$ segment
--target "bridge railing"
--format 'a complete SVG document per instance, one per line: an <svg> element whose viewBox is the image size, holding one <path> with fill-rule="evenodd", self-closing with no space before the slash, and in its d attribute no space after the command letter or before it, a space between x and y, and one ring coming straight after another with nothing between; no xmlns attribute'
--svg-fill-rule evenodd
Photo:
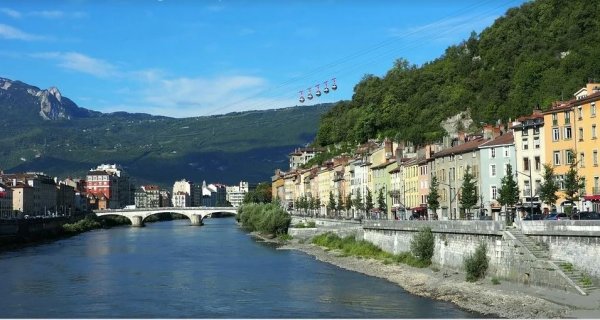
<svg viewBox="0 0 600 320"><path fill-rule="evenodd" d="M94 210L94 212L126 212L149 211L158 211L179 210L191 210L189 211L198 210L204 210L213 211L211 210L220 211L237 211L237 208L233 207L206 207L203 206L199 207L163 207L141 208L130 208L110 209L112 208L101 210Z"/></svg>

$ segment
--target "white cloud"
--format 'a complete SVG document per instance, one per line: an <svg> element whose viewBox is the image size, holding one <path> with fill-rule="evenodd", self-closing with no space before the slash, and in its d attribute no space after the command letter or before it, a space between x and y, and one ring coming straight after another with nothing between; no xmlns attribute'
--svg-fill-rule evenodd
<svg viewBox="0 0 600 320"><path fill-rule="evenodd" d="M0 8L0 12L4 13L6 15L16 19L21 18L22 14L18 11L8 8Z"/></svg>
<svg viewBox="0 0 600 320"><path fill-rule="evenodd" d="M76 52L43 52L41 53L35 53L30 55L31 57L36 58L55 60L57 61L59 66L63 68L88 74L101 78L104 78L112 76L119 76L120 73L116 67L108 62L98 59Z"/></svg>
<svg viewBox="0 0 600 320"><path fill-rule="evenodd" d="M87 16L88 15L84 12L76 11L78 12L66 12L58 10L44 10L40 11L35 11L28 13L28 15L50 19L76 18L83 18Z"/></svg>
<svg viewBox="0 0 600 320"><path fill-rule="evenodd" d="M29 41L41 40L45 39L45 37L32 34L26 32L14 27L4 24L0 24L0 38L9 39Z"/></svg>

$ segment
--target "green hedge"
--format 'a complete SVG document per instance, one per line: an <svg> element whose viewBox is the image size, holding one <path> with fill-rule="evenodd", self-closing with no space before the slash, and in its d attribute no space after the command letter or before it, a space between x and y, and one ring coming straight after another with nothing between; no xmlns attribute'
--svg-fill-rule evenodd
<svg viewBox="0 0 600 320"><path fill-rule="evenodd" d="M286 234L291 222L291 216L284 210L275 204L268 203L266 204L261 204L249 203L241 206L238 210L237 219L246 230L253 231L257 231L264 234L271 234L275 235L282 234Z"/></svg>

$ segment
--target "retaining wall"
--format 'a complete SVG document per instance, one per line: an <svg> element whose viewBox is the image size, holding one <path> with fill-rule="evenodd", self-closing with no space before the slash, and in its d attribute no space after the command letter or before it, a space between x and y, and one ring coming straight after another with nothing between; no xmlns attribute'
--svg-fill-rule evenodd
<svg viewBox="0 0 600 320"><path fill-rule="evenodd" d="M488 275L528 284L532 284L557 288L571 291L575 291L568 281L561 277L556 267L546 262L537 260L519 241L508 235L501 223L492 221L383 221L379 222L367 222L363 224L365 240L373 243L388 252L396 254L403 252L410 251L410 243L414 235L423 227L430 227L434 235L434 255L431 263L440 267L455 270L463 270L464 259L474 253L478 245L482 243L486 246L489 263Z"/></svg>

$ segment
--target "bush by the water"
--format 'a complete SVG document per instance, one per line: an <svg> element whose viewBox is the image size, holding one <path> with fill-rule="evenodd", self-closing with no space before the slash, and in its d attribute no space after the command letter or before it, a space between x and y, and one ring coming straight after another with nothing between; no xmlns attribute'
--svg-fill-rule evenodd
<svg viewBox="0 0 600 320"><path fill-rule="evenodd" d="M287 212L277 205L269 203L263 204L248 203L241 206L238 210L237 218L244 228L250 231L257 231L266 234L271 234L275 235L288 233L287 232L291 222L291 217Z"/></svg>
<svg viewBox="0 0 600 320"><path fill-rule="evenodd" d="M316 223L313 221L309 221L305 223L299 223L293 226L295 228L314 228L316 227Z"/></svg>
<svg viewBox="0 0 600 320"><path fill-rule="evenodd" d="M487 248L484 243L480 243L475 252L475 253L467 257L464 261L464 265L466 273L466 280L470 282L476 281L484 276L488 268Z"/></svg>
<svg viewBox="0 0 600 320"><path fill-rule="evenodd" d="M393 263L401 263L420 268L426 267L430 264L415 257L410 252L404 252L396 255L383 251L382 249L371 243L363 240L357 241L354 237L350 236L342 238L330 232L329 232L316 236L312 239L312 243L331 249L341 250L345 256L355 256L365 258L371 258L383 261L386 264Z"/></svg>
<svg viewBox="0 0 600 320"><path fill-rule="evenodd" d="M63 230L68 233L80 233L94 229L102 228L102 224L96 220L95 216L89 215L84 218L74 223L68 224L63 224Z"/></svg>
<svg viewBox="0 0 600 320"><path fill-rule="evenodd" d="M422 229L415 235L411 241L411 251L414 256L426 263L430 264L434 253L434 236L432 232L431 228L427 227Z"/></svg>

